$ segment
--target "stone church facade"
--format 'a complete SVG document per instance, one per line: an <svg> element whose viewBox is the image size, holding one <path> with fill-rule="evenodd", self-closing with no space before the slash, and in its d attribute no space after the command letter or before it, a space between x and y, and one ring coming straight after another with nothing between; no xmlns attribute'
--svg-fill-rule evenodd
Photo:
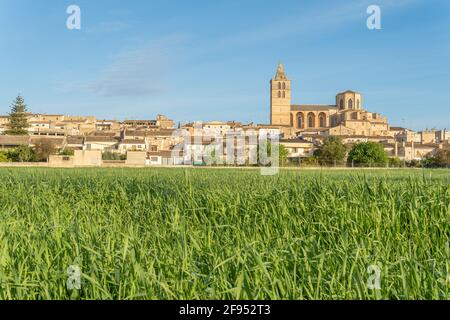
<svg viewBox="0 0 450 320"><path fill-rule="evenodd" d="M275 77L270 81L271 95L270 103L271 117L271 125L289 128L292 133L296 135L307 134L353 136L390 136L391 132L387 119L379 114L367 111L363 109L363 98L361 94L357 92L349 90L336 95L336 105L302 105L292 104L292 83L286 75L283 65L279 64Z"/></svg>

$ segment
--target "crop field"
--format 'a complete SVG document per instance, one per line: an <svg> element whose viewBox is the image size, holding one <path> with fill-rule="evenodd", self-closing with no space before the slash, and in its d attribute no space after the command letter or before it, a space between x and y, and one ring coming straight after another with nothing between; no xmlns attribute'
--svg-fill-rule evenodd
<svg viewBox="0 0 450 320"><path fill-rule="evenodd" d="M207 169L88 169L2 168L0 172L0 299L318 299L450 299L450 170L427 171L419 170L299 171L287 170L274 177L261 176L259 170ZM70 282L74 270L79 270L80 283Z"/></svg>

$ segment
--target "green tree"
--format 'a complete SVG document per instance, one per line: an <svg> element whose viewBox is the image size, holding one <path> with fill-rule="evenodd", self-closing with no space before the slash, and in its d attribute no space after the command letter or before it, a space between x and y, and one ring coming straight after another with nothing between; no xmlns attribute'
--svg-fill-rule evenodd
<svg viewBox="0 0 450 320"><path fill-rule="evenodd" d="M6 152L2 152L4 151L0 152L0 162L9 162L10 160L8 156L8 153Z"/></svg>
<svg viewBox="0 0 450 320"><path fill-rule="evenodd" d="M17 136L24 135L29 135L27 130L29 126L27 120L27 106L22 98L19 94L16 99L11 106L11 111L9 114L9 122L7 125L8 130L4 131L6 135L13 135Z"/></svg>
<svg viewBox="0 0 450 320"><path fill-rule="evenodd" d="M46 139L41 139L36 142L33 151L34 149L35 156L35 160L39 162L45 162L47 161L49 156L53 154L56 154L57 149L55 145L55 143L50 140Z"/></svg>
<svg viewBox="0 0 450 320"><path fill-rule="evenodd" d="M32 148L26 145L22 145L10 151L9 150L8 158L13 162L33 162L35 158L35 156L34 152Z"/></svg>
<svg viewBox="0 0 450 320"><path fill-rule="evenodd" d="M372 142L363 142L355 145L350 152L348 158L348 162L355 165L362 166L382 166L388 164L388 157L382 145L378 143Z"/></svg>
<svg viewBox="0 0 450 320"><path fill-rule="evenodd" d="M424 164L426 167L435 168L439 168L446 167L450 165L450 150L446 150L440 149L433 154L429 154L424 160Z"/></svg>
<svg viewBox="0 0 450 320"><path fill-rule="evenodd" d="M278 152L279 166L283 166L287 164L288 157L289 153L286 147L280 143L277 143L270 142L266 143L260 143L260 145L258 145L258 161L259 165L262 165L262 161L260 152L262 148L266 150L266 154L268 158L265 160L270 161L271 161L271 157Z"/></svg>
<svg viewBox="0 0 450 320"><path fill-rule="evenodd" d="M288 160L289 153L287 148L284 145L280 144L279 147L279 162L280 166L284 166L287 164Z"/></svg>
<svg viewBox="0 0 450 320"><path fill-rule="evenodd" d="M347 147L343 144L342 139L338 137L330 136L325 139L323 146L314 153L315 156L318 160L321 165L328 165L333 164L337 162L341 162L344 160L347 153Z"/></svg>

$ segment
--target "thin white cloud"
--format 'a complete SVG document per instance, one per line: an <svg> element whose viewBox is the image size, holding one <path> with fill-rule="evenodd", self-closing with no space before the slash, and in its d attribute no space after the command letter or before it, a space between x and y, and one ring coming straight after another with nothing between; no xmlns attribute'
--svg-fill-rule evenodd
<svg viewBox="0 0 450 320"><path fill-rule="evenodd" d="M158 93L164 90L164 81L170 67L174 62L170 60L175 56L171 53L183 42L184 38L180 36L170 36L143 46L124 51L115 56L113 60L101 73L96 80L80 85L84 90L97 95L109 97L130 96L145 96Z"/></svg>

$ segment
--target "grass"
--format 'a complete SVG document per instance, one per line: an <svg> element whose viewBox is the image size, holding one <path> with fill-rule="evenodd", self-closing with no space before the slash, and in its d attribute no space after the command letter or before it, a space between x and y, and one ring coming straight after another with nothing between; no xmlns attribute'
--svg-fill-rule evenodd
<svg viewBox="0 0 450 320"><path fill-rule="evenodd" d="M450 171L397 170L355 171L282 171L278 177L262 177L257 170L149 169L0 169L0 299L449 299L450 256L448 245L450 238ZM67 267L78 264L82 271L81 290L67 290ZM367 287L369 265L379 265L381 269L381 291L371 290Z"/></svg>

